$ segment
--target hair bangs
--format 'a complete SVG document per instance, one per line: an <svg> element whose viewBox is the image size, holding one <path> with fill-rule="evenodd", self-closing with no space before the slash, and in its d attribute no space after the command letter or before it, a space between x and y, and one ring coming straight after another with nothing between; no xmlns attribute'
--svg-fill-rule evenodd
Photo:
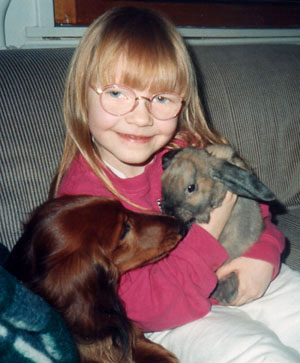
<svg viewBox="0 0 300 363"><path fill-rule="evenodd" d="M121 73L121 83L122 83L136 89L142 90L147 89L154 93L159 92L173 92L182 93L181 85L183 84L182 80L183 76L180 69L177 66L175 57L170 56L170 54L163 55L158 53L156 54L144 48L140 48L133 52L128 52L126 55L126 61Z"/></svg>
<svg viewBox="0 0 300 363"><path fill-rule="evenodd" d="M140 32L134 31L128 32L124 32L120 35L118 40L114 39L110 39L110 35L102 37L102 41L97 52L101 56L94 72L94 78L103 86L110 84L119 84L140 90L149 89L152 93L161 92L176 92L180 94L184 97L189 80L189 76L183 61L179 60L178 52L170 40L169 34L165 36L149 31Z"/></svg>

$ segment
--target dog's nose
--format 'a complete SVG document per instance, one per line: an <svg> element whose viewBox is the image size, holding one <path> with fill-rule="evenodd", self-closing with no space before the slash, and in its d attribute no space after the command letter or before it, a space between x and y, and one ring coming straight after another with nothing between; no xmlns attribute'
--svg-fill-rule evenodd
<svg viewBox="0 0 300 363"><path fill-rule="evenodd" d="M189 231L189 230L191 226L191 224L189 223L184 223L183 221L179 221L179 233L182 237L183 239L186 236Z"/></svg>
<svg viewBox="0 0 300 363"><path fill-rule="evenodd" d="M173 203L168 202L167 203L165 199L162 199L160 203L160 207L162 212L167 215L171 216L175 216L174 213L175 208L173 204Z"/></svg>

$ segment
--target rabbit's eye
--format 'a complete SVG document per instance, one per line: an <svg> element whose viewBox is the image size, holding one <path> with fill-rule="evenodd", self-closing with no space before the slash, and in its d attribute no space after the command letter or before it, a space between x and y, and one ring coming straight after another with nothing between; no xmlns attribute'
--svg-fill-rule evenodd
<svg viewBox="0 0 300 363"><path fill-rule="evenodd" d="M187 189L188 191L188 192L192 193L195 189L195 184L191 184L193 185L189 185Z"/></svg>
<svg viewBox="0 0 300 363"><path fill-rule="evenodd" d="M197 185L196 184L192 184L190 185L186 188L186 192L188 193L192 193L197 189Z"/></svg>

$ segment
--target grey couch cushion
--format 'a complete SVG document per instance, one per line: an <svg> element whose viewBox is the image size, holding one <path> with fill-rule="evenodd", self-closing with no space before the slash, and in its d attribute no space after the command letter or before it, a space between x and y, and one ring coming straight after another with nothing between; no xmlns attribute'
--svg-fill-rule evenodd
<svg viewBox="0 0 300 363"><path fill-rule="evenodd" d="M22 223L27 220L32 209L46 199L50 181L53 176L58 165L62 150L64 135L64 129L61 111L61 103L66 69L73 51L69 49L47 50L18 50L0 51L0 166L1 237L0 242L10 248L16 243L22 228Z"/></svg>

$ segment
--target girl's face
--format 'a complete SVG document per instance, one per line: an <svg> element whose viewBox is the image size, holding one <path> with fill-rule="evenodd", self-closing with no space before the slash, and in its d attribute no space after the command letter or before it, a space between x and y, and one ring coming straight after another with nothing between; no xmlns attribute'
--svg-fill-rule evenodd
<svg viewBox="0 0 300 363"><path fill-rule="evenodd" d="M133 177L142 173L145 167L151 160L156 152L165 146L174 136L177 126L178 116L168 120L164 121L157 119L149 113L147 106L147 101L143 99L139 100L134 110L122 116L115 116L110 114L104 110L100 102L100 97L93 88L89 88L88 93L88 116L89 128L102 159L128 177ZM153 95L149 90L142 90L133 89L137 97L141 96L149 98ZM98 83L95 87L102 87Z"/></svg>

